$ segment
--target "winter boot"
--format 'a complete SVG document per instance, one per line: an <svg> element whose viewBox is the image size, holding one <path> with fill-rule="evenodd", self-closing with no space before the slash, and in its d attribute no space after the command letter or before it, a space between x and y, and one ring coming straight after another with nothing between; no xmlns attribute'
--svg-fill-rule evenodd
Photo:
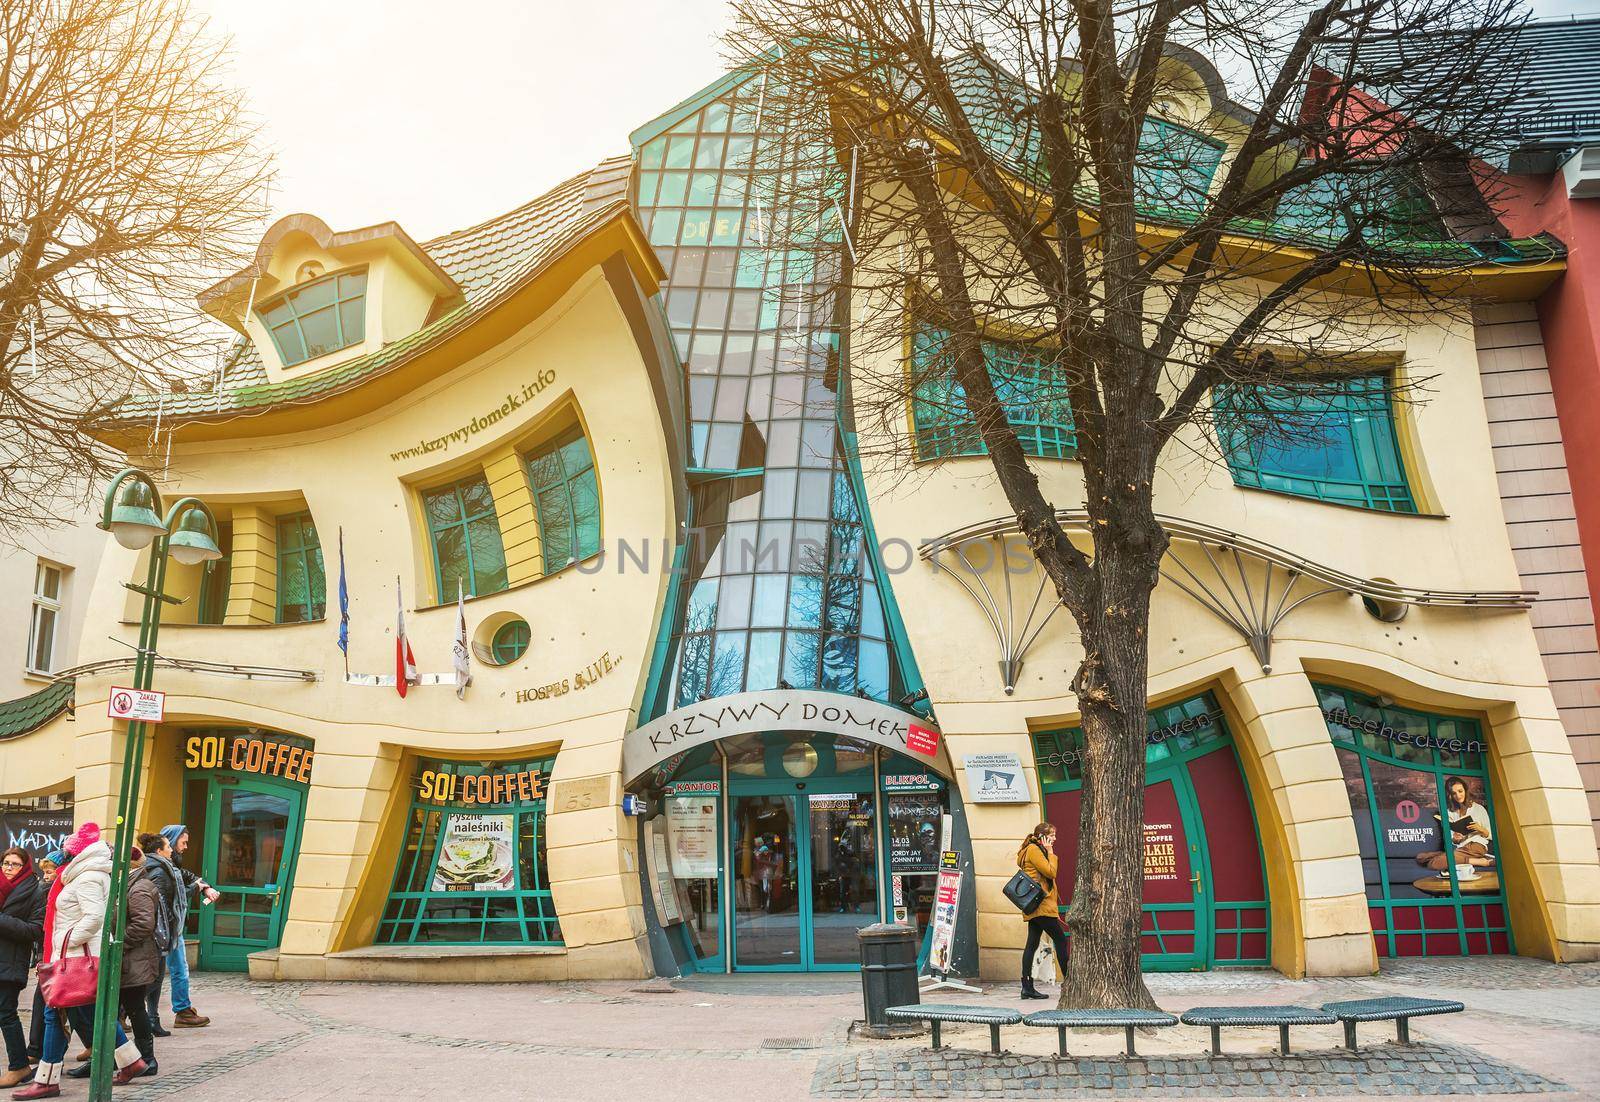
<svg viewBox="0 0 1600 1102"><path fill-rule="evenodd" d="M13 1093L12 1098L18 1102L26 1102L30 1100L52 1098L60 1096L60 1081L63 1065L59 1063L52 1064L42 1063L37 1066L35 1077L32 1082Z"/></svg>
<svg viewBox="0 0 1600 1102"><path fill-rule="evenodd" d="M19 1086L29 1081L34 1076L34 1069L28 1066L18 1069L8 1070L4 1075L0 1075L0 1089L7 1089Z"/></svg>
<svg viewBox="0 0 1600 1102"><path fill-rule="evenodd" d="M191 1007L175 1013L173 1019L175 1025L179 1027L197 1028L209 1025L210 1021L208 1017L200 1015Z"/></svg>
<svg viewBox="0 0 1600 1102"><path fill-rule="evenodd" d="M1032 977L1024 977L1022 983L1021 998L1025 1000L1044 1000L1049 998L1049 996L1036 990Z"/></svg>

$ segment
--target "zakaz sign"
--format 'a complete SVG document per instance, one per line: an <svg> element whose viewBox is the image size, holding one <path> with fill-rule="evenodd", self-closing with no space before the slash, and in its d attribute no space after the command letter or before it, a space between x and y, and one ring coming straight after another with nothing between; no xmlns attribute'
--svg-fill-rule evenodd
<svg viewBox="0 0 1600 1102"><path fill-rule="evenodd" d="M705 743L745 734L771 731L826 732L877 744L937 768L936 757L914 750L908 737L912 723L923 724L921 717L871 700L834 693L803 690L761 690L716 698L670 712L624 736L623 774L628 783L662 760Z"/></svg>

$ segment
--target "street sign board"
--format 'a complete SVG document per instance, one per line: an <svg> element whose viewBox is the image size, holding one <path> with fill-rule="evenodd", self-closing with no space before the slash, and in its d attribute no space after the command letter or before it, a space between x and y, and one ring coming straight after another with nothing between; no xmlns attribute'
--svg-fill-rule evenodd
<svg viewBox="0 0 1600 1102"><path fill-rule="evenodd" d="M108 706L108 716L112 719L161 723L164 718L164 692L112 686Z"/></svg>

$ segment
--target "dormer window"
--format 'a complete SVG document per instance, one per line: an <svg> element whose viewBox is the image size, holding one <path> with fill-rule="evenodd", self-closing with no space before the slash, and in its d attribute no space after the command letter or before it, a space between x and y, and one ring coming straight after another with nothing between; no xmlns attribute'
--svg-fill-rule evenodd
<svg viewBox="0 0 1600 1102"><path fill-rule="evenodd" d="M365 337L365 300L368 270L364 268L333 274L298 285L280 297L259 308L258 315L270 333L283 365L287 367L361 343Z"/></svg>

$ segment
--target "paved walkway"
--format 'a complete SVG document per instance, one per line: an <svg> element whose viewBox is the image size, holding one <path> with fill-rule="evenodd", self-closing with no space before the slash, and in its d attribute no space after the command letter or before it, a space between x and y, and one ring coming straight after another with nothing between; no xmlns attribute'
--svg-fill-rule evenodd
<svg viewBox="0 0 1600 1102"><path fill-rule="evenodd" d="M1340 1051L1338 1027L1295 1028L1295 1058L1275 1056L1276 1031L1231 1031L1223 1060L1206 1057L1207 1031L1181 1026L1140 1038L1140 1060L1121 1060L1122 1033L1075 1034L1073 1062L1054 1059L1054 1031L1009 1028L1003 1033L1007 1056L986 1056L987 1030L947 1030L952 1047L935 1055L920 1041L874 1042L851 1039L848 1026L862 1013L857 977L697 977L675 982L503 985L251 984L240 976L196 975L196 1004L215 1024L158 1042L162 1075L118 1091L119 1098L238 1102L451 1098L573 1100L631 1097L739 1102L814 1098L1223 1097L1435 1097L1600 1098L1600 966L1563 967L1511 958L1437 964L1400 962L1372 978L1292 982L1267 971L1148 977L1160 1004L1173 1012L1199 1004L1324 1001L1372 994L1424 992L1465 1002L1468 1014L1415 1021L1410 1049L1384 1043L1384 1026L1364 1027L1362 1052L1353 1057ZM1014 986L959 1000L1034 1009L1046 1004L1016 1004ZM74 1082L65 1097L87 1094Z"/></svg>

